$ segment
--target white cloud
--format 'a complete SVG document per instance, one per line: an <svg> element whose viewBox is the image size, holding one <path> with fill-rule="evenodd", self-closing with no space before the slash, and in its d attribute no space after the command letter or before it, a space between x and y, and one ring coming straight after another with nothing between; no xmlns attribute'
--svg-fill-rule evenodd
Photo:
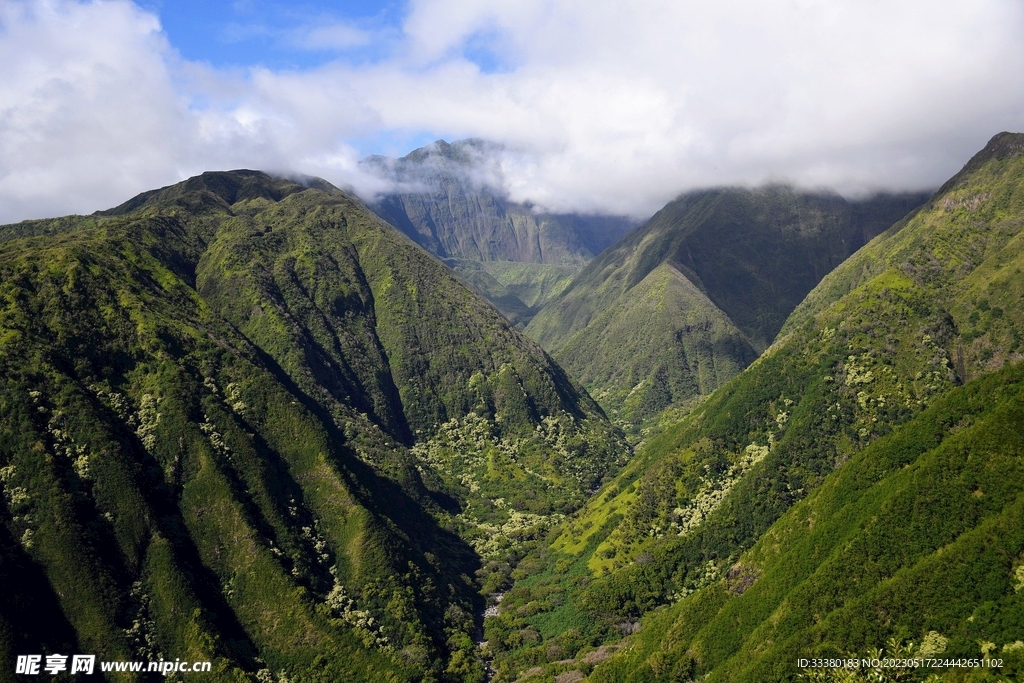
<svg viewBox="0 0 1024 683"><path fill-rule="evenodd" d="M888 0L726 0L716 3L670 0L411 0L402 31L387 58L365 65L338 62L306 71L223 71L179 60L153 17L126 1L0 0L0 195L0 220L105 208L135 193L209 168L252 167L320 175L334 182L375 189L358 171L353 139L429 131L448 140L476 136L503 143L502 175L512 196L554 208L649 213L684 189L727 183L755 183L774 178L854 192L878 188L916 188L939 185L996 131L1024 129L1024 6L1015 0ZM363 44L369 35L347 24L330 24L304 37L308 45L340 50ZM497 68L483 70L466 56L482 51L491 54Z"/></svg>
<svg viewBox="0 0 1024 683"><path fill-rule="evenodd" d="M106 3L88 7L54 2L0 2L0 64L4 65L0 79L0 220L57 213L120 199L137 189L124 178L135 177L143 183L159 182L174 165L173 146L184 109L168 77L162 54L167 49L156 20L125 3Z"/></svg>
<svg viewBox="0 0 1024 683"><path fill-rule="evenodd" d="M357 170L358 152L341 139L346 133L364 131L376 117L358 106L345 88L305 82L300 74L278 81L264 70L220 72L199 64L183 62L167 42L156 18L126 1L75 2L70 0L0 1L0 122L0 222L72 213L86 213L116 205L141 191L168 184L205 170L244 167L325 175L340 183L365 181Z"/></svg>
<svg viewBox="0 0 1024 683"><path fill-rule="evenodd" d="M722 183L755 183L772 177L855 192L878 187L919 187L939 184L992 134L1024 125L1024 86L1016 76L1024 65L1024 14L1019 2L991 0L970 3L779 0L717 2L512 1L418 0L407 23L411 42L425 59L454 54L476 32L493 32L513 67L510 72L467 78L458 85L435 69L436 81L460 112L448 118L471 119L474 134L518 143L523 151L505 169L517 195L556 205L651 210L682 188ZM380 106L396 118L402 116L396 100Z"/></svg>

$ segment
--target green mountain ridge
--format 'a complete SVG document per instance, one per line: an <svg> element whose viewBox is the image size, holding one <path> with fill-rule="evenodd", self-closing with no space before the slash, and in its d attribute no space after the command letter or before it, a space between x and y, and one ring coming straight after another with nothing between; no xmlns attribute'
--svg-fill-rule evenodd
<svg viewBox="0 0 1024 683"><path fill-rule="evenodd" d="M102 660L175 658L214 661L214 680L478 680L484 675L471 637L481 604L474 573L481 568L480 538L493 542L492 558L578 506L627 453L596 405L548 357L427 253L375 217L357 199L316 179L298 183L251 171L210 173L138 197L106 213L0 226L0 478L3 493L0 573L20 590L0 600L0 661L28 652L93 652ZM445 445L469 439L484 463L450 460ZM13 668L3 667L0 680L12 680ZM109 680L144 680L126 673Z"/></svg>
<svg viewBox="0 0 1024 683"><path fill-rule="evenodd" d="M1003 680L1023 674L1024 587L1024 509L1022 457L1024 453L1024 372L1020 365L983 378L938 400L933 408L856 455L805 500L794 506L715 583L653 616L627 653L619 654L593 672L594 681L668 680L707 671L706 681L787 681L798 658L843 659L868 656L891 639L910 641L905 656L979 659L987 642L990 656L1003 662L1000 671L946 672L943 680ZM942 649L925 651L929 641Z"/></svg>
<svg viewBox="0 0 1024 683"><path fill-rule="evenodd" d="M1001 134L923 206L879 236L820 282L790 317L778 339L758 360L682 418L666 413L622 472L521 564L521 576L485 625L500 680L707 681L734 681L849 680L1008 680L1024 667L1024 568L1020 486L1023 440L1021 410L1024 241L1024 135ZM930 653L957 658L1000 657L1003 671L974 669L855 672L798 671L797 657L869 657L878 647L897 657L919 656L926 644Z"/></svg>
<svg viewBox="0 0 1024 683"><path fill-rule="evenodd" d="M628 296L618 298L593 320L586 331L573 336L558 352L561 359L587 359L575 363L578 380L595 389L594 397L615 414L637 417L653 415L675 402L711 393L738 373L758 356L727 316L719 309L682 273L667 261L656 267L631 289Z"/></svg>
<svg viewBox="0 0 1024 683"><path fill-rule="evenodd" d="M682 403L720 387L768 346L788 315L821 278L871 238L925 200L925 194L881 195L851 203L836 194L801 192L786 186L768 186L753 190L730 188L693 192L678 198L592 262L533 318L527 330L575 376L579 377L609 412L636 423L671 405ZM684 278L667 287L640 286L657 268L667 267ZM708 321L694 330L684 329L696 311L703 311Z"/></svg>

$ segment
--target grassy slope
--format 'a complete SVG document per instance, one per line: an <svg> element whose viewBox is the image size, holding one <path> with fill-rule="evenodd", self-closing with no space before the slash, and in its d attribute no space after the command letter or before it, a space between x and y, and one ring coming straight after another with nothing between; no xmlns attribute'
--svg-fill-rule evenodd
<svg viewBox="0 0 1024 683"><path fill-rule="evenodd" d="M387 577L389 532L373 532L367 509L355 499L346 480L348 455L333 445L322 425L245 352L243 343L193 293L114 225L84 234L70 234L58 244L34 249L23 243L4 243L3 449L6 526L33 568L32 579L56 594L79 651L95 652L103 658L154 657L161 654L216 661L221 679L237 678L238 668L259 669L258 655L272 668L301 672L319 652L329 656L327 671L360 679L370 669L398 672L401 668L378 651L366 649L351 629L333 621L322 605L331 585L327 568L300 529L307 524L321 532L327 559L373 567ZM245 418L206 386L242 385ZM23 630L27 615L8 612L3 617L12 630ZM28 649L66 651L67 644L44 639ZM302 502L293 517L284 508L289 496ZM320 486L304 488L297 482L317 474Z"/></svg>
<svg viewBox="0 0 1024 683"><path fill-rule="evenodd" d="M478 561L470 547L434 519L456 529L444 462L426 463L405 447L454 430L467 415L484 424L492 441L527 440L523 462L560 460L544 474L560 485L542 492L547 508L576 504L619 454L616 438L592 404L541 351L467 291L436 262L332 187L313 190L252 173L209 174L139 198L105 215L0 227L2 385L0 466L4 493L3 570L30 591L41 612L25 614L17 598L0 601L0 650L92 651L109 658L168 656L214 660L224 680L264 667L288 671L293 680L355 680L367 676L402 679L442 673L456 679L478 676L469 635L476 598L470 576ZM563 443L545 440L544 420L562 429ZM587 442L587 449L566 447L573 440Z"/></svg>
<svg viewBox="0 0 1024 683"><path fill-rule="evenodd" d="M1003 319L1001 311L1016 307L1024 294L1021 228L1024 201L1018 177L1022 142L1020 135L1004 134L997 136L927 203L908 219L894 226L863 249L821 283L793 313L779 336L795 331L849 291L883 273L901 273L926 287L948 310L962 334L954 351L958 371L968 379L988 367L997 367L1020 350L1021 331L1013 316Z"/></svg>
<svg viewBox="0 0 1024 683"><path fill-rule="evenodd" d="M1022 359L1018 341L1024 313L1020 305L1024 176L1021 136L998 136L920 212L875 241L819 285L771 350L682 421L667 424L646 441L635 460L579 514L569 521L546 555L532 559L539 573L522 582L522 595L497 617L496 624L531 628L514 610L534 599L539 590L571 595L585 619L628 622L662 604L673 603L696 591L685 603L697 610L686 623L697 624L713 619L719 608L716 598L743 570L736 561L794 504L853 459L863 457L863 449L908 422L962 380ZM546 660L543 641L532 647L512 646L503 660L509 672ZM726 637L720 627L709 649L739 647L740 635ZM588 568L576 581L558 575L568 566ZM650 616L649 629L667 628L666 616ZM726 658L694 658L703 669ZM588 641L596 644L610 635L592 630ZM731 619L762 619L755 615L729 612ZM848 643L843 647L859 647L879 634ZM880 553L896 552L883 544Z"/></svg>
<svg viewBox="0 0 1024 683"><path fill-rule="evenodd" d="M1012 645L1024 634L1024 597L1017 571L1024 563L1024 458L1024 368L1019 365L955 390L912 421L857 454L806 499L796 505L729 569L725 578L646 621L650 627L631 639L629 649L596 669L594 681L651 681L712 672L706 681L788 681L798 657L845 657L849 651L865 656L892 636L920 643L931 630L949 639L943 657L980 657L979 643L994 643L996 656L1007 660L1004 675L1024 672L1024 647L1019 654Z"/></svg>

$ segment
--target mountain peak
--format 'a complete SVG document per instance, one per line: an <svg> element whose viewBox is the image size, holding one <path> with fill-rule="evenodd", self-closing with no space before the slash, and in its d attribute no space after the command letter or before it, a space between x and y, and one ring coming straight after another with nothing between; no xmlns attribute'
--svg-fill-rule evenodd
<svg viewBox="0 0 1024 683"><path fill-rule="evenodd" d="M450 143L442 139L437 140L413 151L403 157L398 161L408 163L421 163L433 160L444 159L463 164L470 164L480 161L480 157L502 150L500 144L477 138L468 138Z"/></svg>
<svg viewBox="0 0 1024 683"><path fill-rule="evenodd" d="M975 156L977 157L984 156L987 158L1007 158L1012 156L1016 156L1024 152L1024 134L1020 133L1013 133L1004 131L996 135L989 141L984 149Z"/></svg>
<svg viewBox="0 0 1024 683"><path fill-rule="evenodd" d="M961 184L978 169L990 160L1003 160L1018 156L1024 151L1024 134L1007 132L1004 131L993 136L982 150L976 153L959 172L947 181L934 195L938 196Z"/></svg>
<svg viewBox="0 0 1024 683"><path fill-rule="evenodd" d="M97 213L101 215L124 215L147 205L177 200L194 193L208 193L228 206L247 200L261 198L276 202L290 195L312 188L333 194L342 192L326 181L313 177L285 178L271 175L263 171L244 169L227 171L209 171L172 185L162 188L145 192L114 208Z"/></svg>

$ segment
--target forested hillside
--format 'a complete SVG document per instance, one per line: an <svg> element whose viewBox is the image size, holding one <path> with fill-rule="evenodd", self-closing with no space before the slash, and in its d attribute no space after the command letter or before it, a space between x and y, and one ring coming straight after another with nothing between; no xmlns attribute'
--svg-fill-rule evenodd
<svg viewBox="0 0 1024 683"><path fill-rule="evenodd" d="M1005 680L1020 673L1024 635L1022 503L1021 492L1024 410L1021 400L1024 267L1024 135L1000 134L922 208L881 235L823 280L789 319L779 339L757 361L681 420L667 415L622 473L521 566L527 568L486 626L501 680L544 680L560 673L595 680L795 681L797 657L867 656L878 648L901 655L998 656L1005 669L892 672L877 680L921 680L932 672L942 680ZM821 680L868 680L868 673L804 672Z"/></svg>
<svg viewBox="0 0 1024 683"><path fill-rule="evenodd" d="M318 180L302 185L250 171L208 174L144 195L104 214L0 226L0 485L3 493L0 573L11 590L0 599L0 661L28 652L90 652L109 660L176 658L214 661L214 680L481 680L483 670L471 638L480 604L476 575L484 557L500 553L576 508L626 456L624 445L593 402L548 357L430 256L366 210L358 200Z"/></svg>

